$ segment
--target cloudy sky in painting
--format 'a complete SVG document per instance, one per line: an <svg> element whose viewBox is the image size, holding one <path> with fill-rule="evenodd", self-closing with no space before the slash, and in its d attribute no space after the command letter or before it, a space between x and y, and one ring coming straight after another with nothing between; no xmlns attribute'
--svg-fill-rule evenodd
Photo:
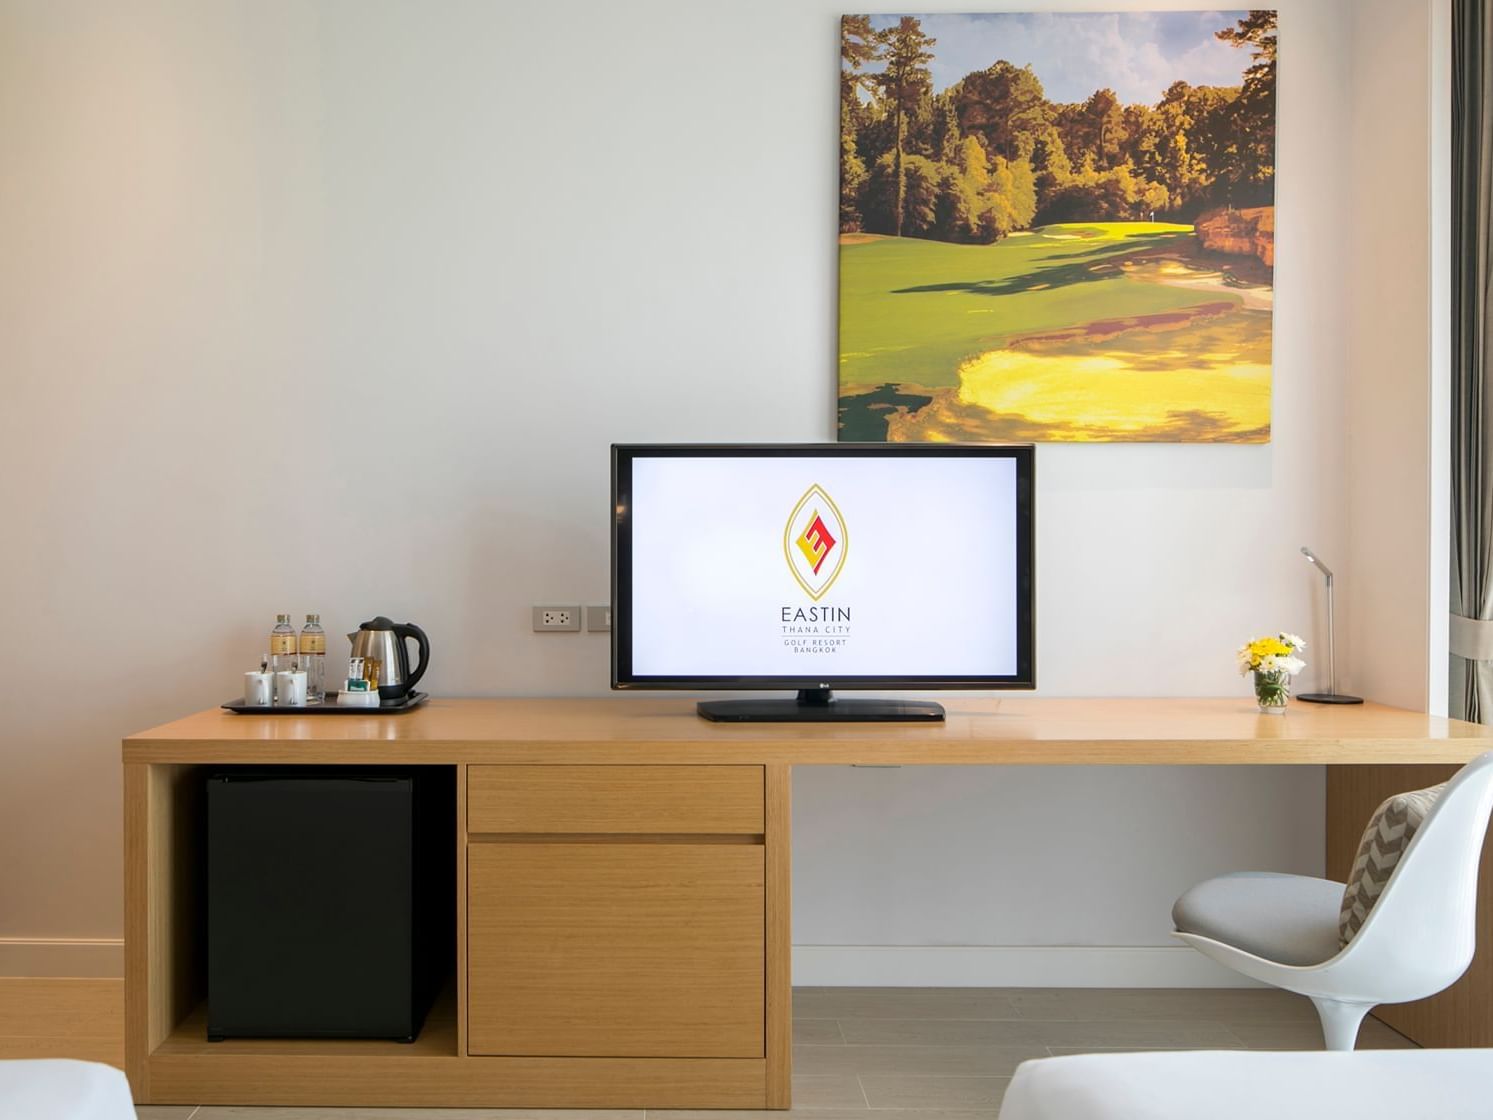
<svg viewBox="0 0 1493 1120"><path fill-rule="evenodd" d="M1245 16L1245 11L1172 11L1168 12L920 14L923 30L937 40L931 67L935 91L941 91L964 76L1002 58L1019 66L1030 64L1041 81L1049 101L1081 102L1098 88L1113 88L1122 102L1154 104L1173 81L1184 80L1194 85L1238 85L1250 59L1248 51L1216 40L1215 33ZM896 24L900 15L872 15L872 25L879 29Z"/></svg>

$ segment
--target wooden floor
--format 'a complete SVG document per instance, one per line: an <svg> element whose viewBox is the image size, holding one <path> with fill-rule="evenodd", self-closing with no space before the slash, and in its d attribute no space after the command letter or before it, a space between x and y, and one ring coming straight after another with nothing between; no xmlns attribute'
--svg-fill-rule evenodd
<svg viewBox="0 0 1493 1120"><path fill-rule="evenodd" d="M530 1116L575 1120L778 1120L801 1112L817 1120L869 1120L867 1112L885 1113L885 1120L994 1120L1009 1077L1020 1062L1030 1058L1103 1050L1168 1049L1319 1049L1322 1043L1315 1013L1306 1000L1272 990L910 989L796 988L794 1110L783 1112L528 1112L513 1110L444 1110L182 1107L141 1107L140 1120L494 1120ZM1411 1047L1411 1043L1375 1019L1368 1019L1359 1040L1361 1048Z"/></svg>

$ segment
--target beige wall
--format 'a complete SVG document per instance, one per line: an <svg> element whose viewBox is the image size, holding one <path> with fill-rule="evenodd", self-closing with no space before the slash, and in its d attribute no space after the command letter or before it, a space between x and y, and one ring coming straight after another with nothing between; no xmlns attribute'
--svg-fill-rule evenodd
<svg viewBox="0 0 1493 1120"><path fill-rule="evenodd" d="M1449 557L1449 303L1450 137L1449 9L1447 0L1359 0L1353 11L1350 87L1353 95L1351 224L1346 432L1349 540L1346 570L1339 590L1354 689L1387 702L1445 714L1447 701L1447 636Z"/></svg>
<svg viewBox="0 0 1493 1120"><path fill-rule="evenodd" d="M380 612L422 623L436 644L429 686L445 694L584 694L606 690L605 641L528 632L530 603L602 601L607 584L607 444L613 440L817 440L833 436L835 16L830 0L490 3L0 0L0 379L0 489L8 526L0 564L8 637L0 651L0 939L118 937L120 736L231 696L277 610L319 610L334 632ZM1305 541L1333 558L1349 550L1346 417L1354 220L1348 165L1355 107L1347 0L1283 0L1274 441L1268 446L1047 446L1040 450L1040 678L1045 694L1244 695L1229 652L1246 635L1284 625L1319 635ZM1164 946L1170 898L1202 875L1249 865L1311 872L1321 867L1321 772L1194 773L1037 770L941 774L914 769L799 776L796 938L803 944ZM987 858L1030 806L1047 806L1018 870ZM1053 880L1107 901L1100 915L1019 901ZM1408 224L1381 263L1424 254ZM1093 854L1107 829L1131 838L1124 852ZM1185 0L1115 0L1113 7L1193 7ZM917 920L887 922L886 909L915 903Z"/></svg>

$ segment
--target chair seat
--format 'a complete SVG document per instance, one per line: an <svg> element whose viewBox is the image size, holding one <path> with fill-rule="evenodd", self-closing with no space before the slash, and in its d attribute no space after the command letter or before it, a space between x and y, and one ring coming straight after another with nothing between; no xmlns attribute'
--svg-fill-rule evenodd
<svg viewBox="0 0 1493 1120"><path fill-rule="evenodd" d="M1297 966L1317 965L1335 956L1340 950L1338 919L1345 887L1341 882L1279 873L1241 872L1206 880L1179 897L1171 913L1177 930L1219 941L1275 963Z"/></svg>

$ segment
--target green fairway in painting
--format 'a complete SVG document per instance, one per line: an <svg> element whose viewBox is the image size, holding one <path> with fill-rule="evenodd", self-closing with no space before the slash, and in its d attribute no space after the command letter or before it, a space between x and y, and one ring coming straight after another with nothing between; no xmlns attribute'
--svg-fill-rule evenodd
<svg viewBox="0 0 1493 1120"><path fill-rule="evenodd" d="M1175 289L1129 283L1113 260L1181 238L1191 240L1191 227L1142 223L1104 223L1053 227L1013 236L992 245L962 245L915 239L846 235L841 250L841 390L896 381L932 386L957 384L957 367L963 360L1004 344L1005 338L1103 317L1130 316L1182 306L1197 299Z"/></svg>
<svg viewBox="0 0 1493 1120"><path fill-rule="evenodd" d="M848 233L841 238L841 437L845 439L1206 439L1253 442L1269 437L1269 273L1253 261L1205 252L1188 225L1146 222L1054 224L981 246ZM1199 402L1196 407L1175 407L1178 400Z"/></svg>

